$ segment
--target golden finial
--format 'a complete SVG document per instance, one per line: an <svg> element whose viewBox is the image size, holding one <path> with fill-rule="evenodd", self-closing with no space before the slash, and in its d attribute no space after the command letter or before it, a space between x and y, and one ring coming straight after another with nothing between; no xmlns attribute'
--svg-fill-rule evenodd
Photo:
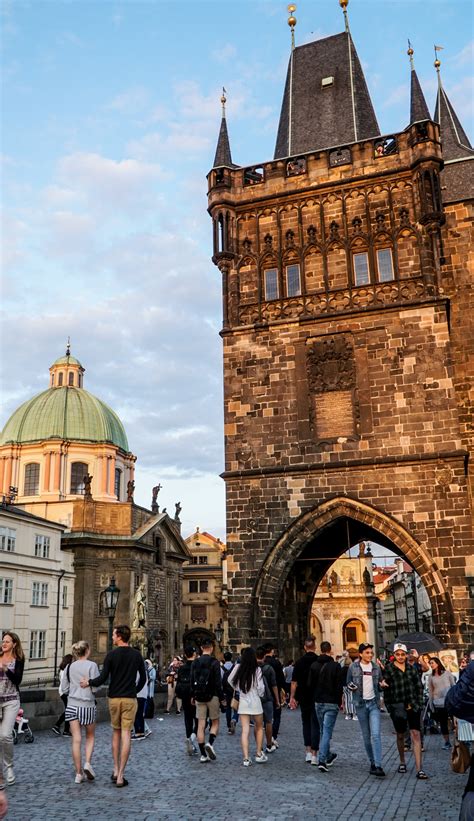
<svg viewBox="0 0 474 821"><path fill-rule="evenodd" d="M439 61L437 52L443 49L444 47L438 45L434 45L435 58L434 65L435 68L439 75L439 71L441 64L440 59Z"/></svg>
<svg viewBox="0 0 474 821"><path fill-rule="evenodd" d="M222 115L225 119L225 106L227 98L226 97L226 90L223 86L222 91L221 99L222 109Z"/></svg>
<svg viewBox="0 0 474 821"><path fill-rule="evenodd" d="M348 34L349 32L349 24L348 19L347 8L349 0L339 0L339 4L343 11L345 23L345 29Z"/></svg>
<svg viewBox="0 0 474 821"><path fill-rule="evenodd" d="M68 335L67 341L66 352L66 356L70 356L70 338Z"/></svg>
<svg viewBox="0 0 474 821"><path fill-rule="evenodd" d="M410 40L408 38L408 47L407 54L409 57L411 69L414 70L414 62L413 57L414 51L411 44Z"/></svg>
<svg viewBox="0 0 474 821"><path fill-rule="evenodd" d="M294 29L296 25L297 21L296 17L293 15L296 10L296 4L289 4L287 8L289 14L288 23L291 29L291 35L292 51L295 47L295 42Z"/></svg>

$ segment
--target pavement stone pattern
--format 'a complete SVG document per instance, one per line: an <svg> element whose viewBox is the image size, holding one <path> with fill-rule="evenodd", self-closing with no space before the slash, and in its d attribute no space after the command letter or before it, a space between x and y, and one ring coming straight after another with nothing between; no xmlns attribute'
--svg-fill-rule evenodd
<svg viewBox="0 0 474 821"><path fill-rule="evenodd" d="M397 774L398 759L390 719L383 713L382 720L385 780L370 775L358 723L339 715L334 732L332 748L339 756L328 774L305 762L299 710L292 712L284 709L278 751L270 755L267 763L243 767L238 728L235 736L228 736L224 716L216 745L217 761L201 764L197 756L190 757L185 753L183 716L157 714L161 720L148 720L153 732L149 738L134 742L126 774L130 786L119 790L109 781L112 770L110 745L111 731L106 723L97 726L93 764L97 777L94 782L75 785L69 740L45 731L36 733L34 744L20 743L14 748L16 783L8 788L10 808L7 818L17 821L63 821L69 820L122 821L225 821L273 821L277 819L323 819L329 821L378 821L393 819L397 821L433 821L458 818L462 794L467 776L453 773L450 767L450 754L441 750L442 736L427 736L423 767L432 778L420 783L415 777L413 754L407 753L407 775Z"/></svg>

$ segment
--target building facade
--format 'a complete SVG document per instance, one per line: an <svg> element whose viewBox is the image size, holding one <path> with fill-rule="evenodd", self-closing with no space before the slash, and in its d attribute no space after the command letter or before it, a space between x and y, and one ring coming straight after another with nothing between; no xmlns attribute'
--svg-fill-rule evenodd
<svg viewBox="0 0 474 821"><path fill-rule="evenodd" d="M226 565L226 553L225 546L221 541L205 531L201 532L199 528L185 540L191 557L183 566L182 617L184 624L183 643L200 643L200 639L205 635L210 636L220 647L225 647L228 641Z"/></svg>
<svg viewBox="0 0 474 821"><path fill-rule="evenodd" d="M25 654L24 682L37 683L51 680L59 662L72 645L75 580L72 555L62 549L61 538L64 526L35 516L13 505L4 502L0 506L0 618L2 631L10 629L19 635Z"/></svg>
<svg viewBox="0 0 474 821"><path fill-rule="evenodd" d="M374 568L374 591L377 601L377 632L376 636L378 645L381 649L391 644L398 636L408 633L418 632L433 633L433 625L430 600L420 578L408 564L401 559L396 559L394 568Z"/></svg>
<svg viewBox="0 0 474 821"><path fill-rule="evenodd" d="M224 108L214 165L208 176L208 204L213 227L214 261L222 274L224 389L230 642L236 646L265 637L279 642L286 655L295 653L308 629L314 591L340 553L364 539L386 546L413 565L430 597L435 632L452 646L463 644L473 625L473 602L468 581L474 577L472 495L472 378L474 354L473 224L474 152L444 90L437 60L439 91L434 117L428 110L410 54L410 124L397 133L382 136L347 21L344 32L292 49L273 161L244 168L233 163Z"/></svg>

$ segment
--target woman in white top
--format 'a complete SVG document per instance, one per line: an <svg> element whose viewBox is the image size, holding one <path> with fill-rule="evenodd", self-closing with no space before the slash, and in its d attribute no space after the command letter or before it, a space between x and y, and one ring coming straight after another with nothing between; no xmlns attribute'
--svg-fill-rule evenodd
<svg viewBox="0 0 474 821"><path fill-rule="evenodd" d="M66 669L61 684L61 688L64 693L68 693L68 697L65 720L69 722L72 736L72 756L76 770L75 783L82 783L84 779L93 780L96 776L91 764L95 739L96 707L94 694L95 689L90 687L82 688L80 684L82 678L92 679L99 675L99 670L95 662L89 661L90 647L87 641L79 641L73 645L72 649L74 660ZM81 743L82 739L81 726L85 726L86 735L85 748L85 762L83 767L81 761Z"/></svg>
<svg viewBox="0 0 474 821"><path fill-rule="evenodd" d="M243 765L248 767L252 763L249 754L249 743L250 719L253 718L255 727L255 736L257 749L255 761L261 763L267 761L267 757L263 751L263 709L261 699L265 693L265 687L261 669L258 665L255 650L251 647L247 647L242 651L240 664L236 665L228 677L228 684L235 690L239 691L239 704L238 711L241 721L242 730L241 737L241 742L244 760Z"/></svg>
<svg viewBox="0 0 474 821"><path fill-rule="evenodd" d="M452 673L448 671L437 656L430 659L430 665L432 673L428 680L429 697L435 720L439 723L441 731L445 742L442 749L447 751L451 751L451 745L449 737L449 732L448 713L445 707L445 698L448 691L455 683L455 679Z"/></svg>

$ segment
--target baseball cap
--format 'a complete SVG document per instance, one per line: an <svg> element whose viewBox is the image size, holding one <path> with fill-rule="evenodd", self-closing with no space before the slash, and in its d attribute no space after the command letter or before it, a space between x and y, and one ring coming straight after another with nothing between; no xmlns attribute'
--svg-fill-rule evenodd
<svg viewBox="0 0 474 821"><path fill-rule="evenodd" d="M373 649L373 645L368 643L362 643L359 645L358 652L360 653L367 649Z"/></svg>
<svg viewBox="0 0 474 821"><path fill-rule="evenodd" d="M401 643L396 643L395 642L393 650L395 654L396 651L402 651L406 653L408 652L407 649L406 645Z"/></svg>

